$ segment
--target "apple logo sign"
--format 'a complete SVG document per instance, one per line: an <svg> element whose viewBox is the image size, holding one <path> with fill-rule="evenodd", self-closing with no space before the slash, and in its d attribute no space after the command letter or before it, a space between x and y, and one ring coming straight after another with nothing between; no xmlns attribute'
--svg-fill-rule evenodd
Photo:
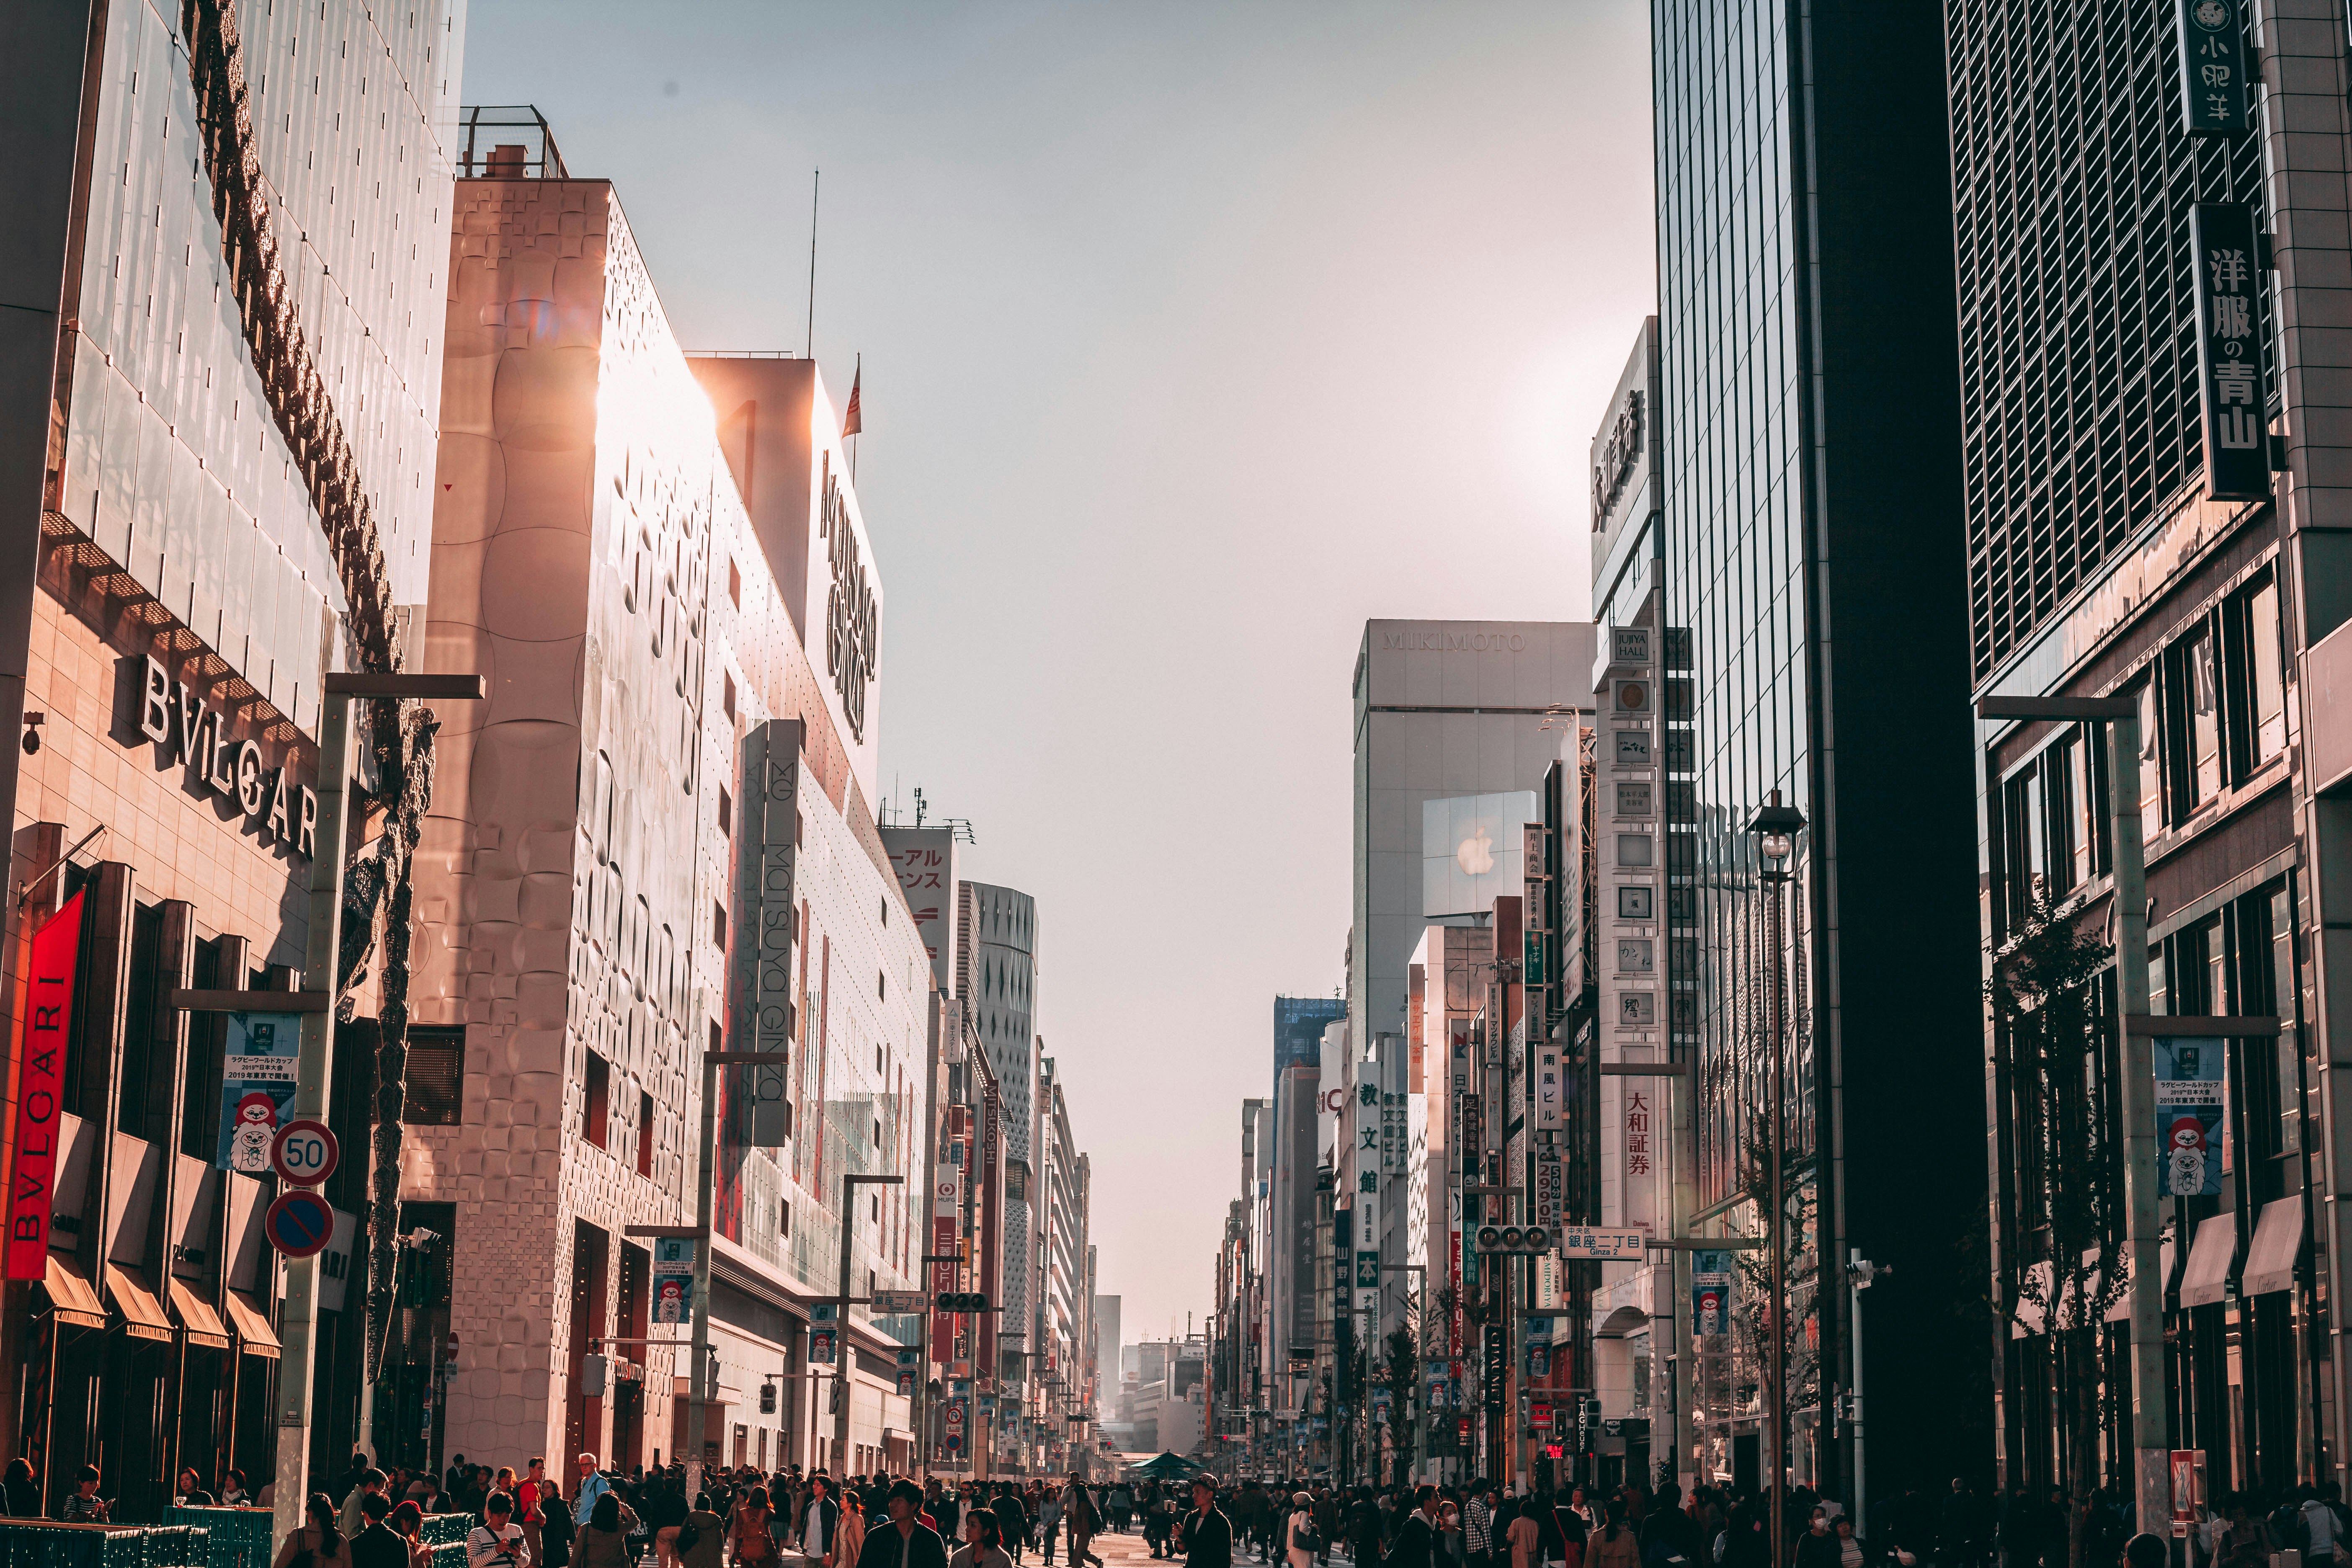
<svg viewBox="0 0 2352 1568"><path fill-rule="evenodd" d="M1465 838L1458 847L1455 858L1461 869L1469 876L1482 877L1491 872L1494 863L1489 831L1486 826L1480 824L1474 837Z"/></svg>

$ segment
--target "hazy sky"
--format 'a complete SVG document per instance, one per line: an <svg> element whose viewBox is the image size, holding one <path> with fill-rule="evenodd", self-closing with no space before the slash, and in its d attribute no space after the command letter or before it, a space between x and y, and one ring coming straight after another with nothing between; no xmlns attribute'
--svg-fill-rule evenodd
<svg viewBox="0 0 2352 1568"><path fill-rule="evenodd" d="M814 347L839 399L858 353L869 363L858 488L887 595L880 694L884 779L976 826L967 874L1033 892L1040 913L1039 1029L1065 1076L1076 1138L1092 1154L1101 1290L1122 1296L1129 1342L1208 1310L1225 1205L1239 1194L1239 1100L1270 1093L1271 998L1338 985L1349 906L1349 674L1367 617L1582 618L1588 613L1585 451L1643 316L1654 309L1646 6L1625 0L1094 4L641 4L473 0L464 66L467 103L535 103L551 120L571 173L614 179L679 340L691 348L800 348L805 325L811 169L823 168Z"/></svg>

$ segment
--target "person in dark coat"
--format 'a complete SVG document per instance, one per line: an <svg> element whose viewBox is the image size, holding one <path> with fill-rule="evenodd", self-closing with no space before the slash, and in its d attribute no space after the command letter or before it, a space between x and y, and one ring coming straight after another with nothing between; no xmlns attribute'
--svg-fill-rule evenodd
<svg viewBox="0 0 2352 1568"><path fill-rule="evenodd" d="M1438 1506L1437 1488L1423 1483L1414 1493L1415 1507L1398 1525L1391 1546L1382 1562L1382 1568L1436 1568L1434 1552L1435 1541L1434 1521Z"/></svg>
<svg viewBox="0 0 2352 1568"><path fill-rule="evenodd" d="M947 1568L948 1551L940 1535L919 1519L924 1501L921 1489L909 1479L894 1482L886 1495L888 1521L869 1530L857 1559L857 1568Z"/></svg>
<svg viewBox="0 0 2352 1568"><path fill-rule="evenodd" d="M1230 1521L1215 1505L1215 1483L1209 1477L1194 1478L1191 1488L1193 1510L1185 1515L1178 1535L1188 1568L1233 1568L1233 1537Z"/></svg>
<svg viewBox="0 0 2352 1568"><path fill-rule="evenodd" d="M365 1522L348 1542L352 1568L410 1568L411 1555L407 1541L384 1523L392 1509L389 1500L380 1491L362 1496L359 1509Z"/></svg>

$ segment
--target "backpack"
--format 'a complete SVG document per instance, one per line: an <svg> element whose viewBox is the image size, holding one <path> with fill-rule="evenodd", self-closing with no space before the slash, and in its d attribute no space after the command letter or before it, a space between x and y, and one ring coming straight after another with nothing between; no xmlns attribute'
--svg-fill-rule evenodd
<svg viewBox="0 0 2352 1568"><path fill-rule="evenodd" d="M691 1550L698 1544L700 1538L700 1527L689 1521L680 1525L675 1542L676 1550L681 1554Z"/></svg>

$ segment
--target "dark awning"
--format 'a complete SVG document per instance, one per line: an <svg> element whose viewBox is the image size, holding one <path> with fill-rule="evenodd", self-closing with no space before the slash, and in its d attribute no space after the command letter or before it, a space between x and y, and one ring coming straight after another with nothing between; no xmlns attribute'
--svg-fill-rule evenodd
<svg viewBox="0 0 2352 1568"><path fill-rule="evenodd" d="M167 1284L167 1303L170 1310L185 1331L189 1345L227 1350L231 1342L228 1333L212 1306L179 1278L174 1277Z"/></svg>
<svg viewBox="0 0 2352 1568"><path fill-rule="evenodd" d="M2291 1289L2295 1265L2301 1251L2304 1234L2303 1199L2298 1194L2273 1201L2263 1206L2242 1274L2240 1296L2252 1297Z"/></svg>
<svg viewBox="0 0 2352 1568"><path fill-rule="evenodd" d="M2225 1298L2229 1275L2236 1253L2237 1238L2234 1215L2226 1212L2205 1218L2197 1228L2179 1289L2179 1302L2183 1308L2221 1303Z"/></svg>

